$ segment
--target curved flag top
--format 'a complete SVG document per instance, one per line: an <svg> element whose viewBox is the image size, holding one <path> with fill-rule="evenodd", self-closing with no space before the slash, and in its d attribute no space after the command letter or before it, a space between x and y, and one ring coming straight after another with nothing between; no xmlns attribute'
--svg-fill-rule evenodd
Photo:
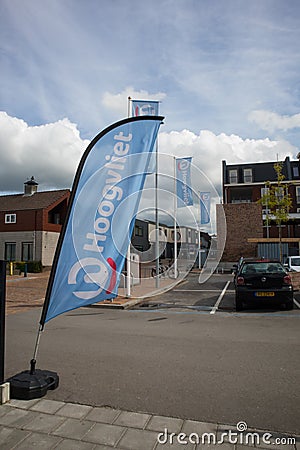
<svg viewBox="0 0 300 450"><path fill-rule="evenodd" d="M86 150L79 165L74 182L66 220L57 247L50 276L40 323L42 328L47 321L64 312L107 299L116 298L127 249L129 245L135 218L151 155L153 151L158 131L163 118L159 116L144 116L125 119L112 125L95 137Z"/></svg>

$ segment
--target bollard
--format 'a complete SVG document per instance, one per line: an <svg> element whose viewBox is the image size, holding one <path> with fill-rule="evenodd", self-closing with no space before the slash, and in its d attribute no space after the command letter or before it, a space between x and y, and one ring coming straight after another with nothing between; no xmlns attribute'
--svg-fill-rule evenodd
<svg viewBox="0 0 300 450"><path fill-rule="evenodd" d="M9 275L12 276L13 274L13 262L10 262L9 265Z"/></svg>
<svg viewBox="0 0 300 450"><path fill-rule="evenodd" d="M27 263L25 263L24 266L24 277L27 277L28 267Z"/></svg>

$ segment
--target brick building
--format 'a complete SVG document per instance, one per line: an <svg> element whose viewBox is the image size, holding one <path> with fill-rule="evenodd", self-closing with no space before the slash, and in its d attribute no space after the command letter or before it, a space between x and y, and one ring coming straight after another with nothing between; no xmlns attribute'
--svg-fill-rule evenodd
<svg viewBox="0 0 300 450"><path fill-rule="evenodd" d="M41 261L43 266L51 266L56 246L63 222L66 216L68 202L70 195L70 190L61 190L38 192L37 190L38 184L32 176L31 180L24 183L24 194L17 194L0 196L0 259L4 259L8 261Z"/></svg>
<svg viewBox="0 0 300 450"><path fill-rule="evenodd" d="M279 233L275 220L265 223L266 214L270 212L267 205L262 206L257 203L267 190L266 183L277 184L277 176L273 165L278 161L258 163L234 164L227 165L226 161L222 161L222 170L223 200L227 224L227 240L223 259L230 257L238 253L246 257L245 250L249 253L255 249L256 254L249 256L266 256L279 257L278 249ZM287 187L287 192L293 201L289 213L289 220L281 226L282 240L285 255L292 254L298 254L300 239L300 160L291 161L288 156L284 161L281 161L284 178L283 182ZM239 240L241 245L238 252L238 244Z"/></svg>
<svg viewBox="0 0 300 450"><path fill-rule="evenodd" d="M263 238L263 230L262 209L261 205L254 203L246 203L244 204L231 204L217 205L217 218L218 240L221 239L225 240L225 245L222 257L222 261L237 261L241 256L246 257L253 257L257 256L259 239ZM226 230L221 230L220 223L222 223L220 219L220 214L224 211L226 219Z"/></svg>

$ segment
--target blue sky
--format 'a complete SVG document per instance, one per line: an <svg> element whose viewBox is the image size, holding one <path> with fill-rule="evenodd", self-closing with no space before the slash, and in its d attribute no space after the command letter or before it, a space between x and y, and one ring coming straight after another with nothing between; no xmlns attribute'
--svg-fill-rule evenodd
<svg viewBox="0 0 300 450"><path fill-rule="evenodd" d="M70 187L79 159L90 140L105 127L127 115L127 97L160 100L161 113L166 117L165 124L161 129L160 150L178 156L194 156L194 161L210 178L220 193L221 160L225 158L229 162L275 160L289 155L294 158L298 152L300 119L300 50L300 2L295 0L152 0L0 0L0 44L1 48L0 123L0 191L21 191L26 178L35 175L42 187L59 188Z"/></svg>

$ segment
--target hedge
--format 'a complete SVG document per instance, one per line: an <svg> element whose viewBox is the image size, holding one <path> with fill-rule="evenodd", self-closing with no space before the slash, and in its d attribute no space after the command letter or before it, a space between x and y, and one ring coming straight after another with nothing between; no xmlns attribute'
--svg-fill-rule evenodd
<svg viewBox="0 0 300 450"><path fill-rule="evenodd" d="M38 273L42 272L43 269L41 261L31 261L27 262L15 262L14 264L16 269L21 270L19 271L24 272L25 270L25 264L27 264L27 272L34 273Z"/></svg>

